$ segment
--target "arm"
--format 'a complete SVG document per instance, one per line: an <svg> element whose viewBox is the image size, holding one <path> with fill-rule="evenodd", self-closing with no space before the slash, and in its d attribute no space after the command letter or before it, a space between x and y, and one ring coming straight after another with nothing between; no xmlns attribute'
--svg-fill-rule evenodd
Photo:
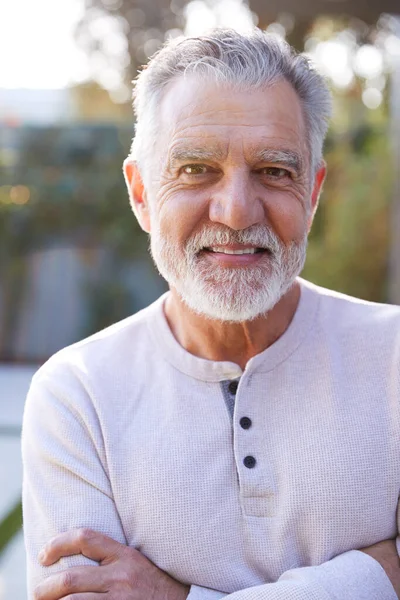
<svg viewBox="0 0 400 600"><path fill-rule="evenodd" d="M219 600L223 598L231 600L341 600L395 600L400 597L400 536L395 540L385 540L367 548L347 552L317 566L293 569L283 573L276 583L259 586L227 595L220 592L196 586L192 586L187 600ZM397 513L398 530L400 530L400 502Z"/></svg>
<svg viewBox="0 0 400 600"><path fill-rule="evenodd" d="M396 583L400 592L400 570L392 574L391 581L381 565L385 552L377 551L371 552L351 551L338 556L331 560L318 566L293 569L284 573L276 583L268 584L254 587L226 595L216 591L196 586L192 586L187 600L219 600L223 598L227 600L397 600L398 596L391 582ZM390 572L395 562L392 555L389 562L384 562Z"/></svg>
<svg viewBox="0 0 400 600"><path fill-rule="evenodd" d="M25 407L22 440L22 451L24 468L23 497L24 530L27 559L28 600L64 598L78 592L96 592L89 597L140 600L160 596L164 600L186 600L190 586L181 584L160 569L139 552L128 546L114 500L107 469L107 463L101 428L92 402L89 383L67 366L57 367L47 364L33 379ZM54 535L69 540L61 554L53 561L43 561L42 550ZM91 530L102 531L100 542L97 546ZM128 592L134 587L134 597ZM56 548L50 544L52 553Z"/></svg>
<svg viewBox="0 0 400 600"><path fill-rule="evenodd" d="M196 586L192 586L187 600L219 600L223 598L231 600L341 600L395 600L400 598L400 536L395 540L385 540L367 548L347 552L317 566L293 569L283 573L276 583L259 586L239 591L229 595L216 591ZM397 518L399 531L400 529L400 504Z"/></svg>
<svg viewBox="0 0 400 600"><path fill-rule="evenodd" d="M229 595L213 590L194 586L190 588L176 581L156 567L136 550L125 546L98 532L81 530L73 530L57 536L45 546L41 559L45 565L54 564L63 556L81 553L99 562L101 568L91 567L75 568L49 577L36 591L36 600L60 600L68 594L68 598L83 592L96 592L90 597L107 600L109 596L114 600L142 600L150 597L155 600L219 600L223 598L249 600L332 600L336 599L351 600L383 600L397 597L390 584L384 588L380 579L380 564L386 572L399 593L400 588L399 561L394 540L387 540L358 552L347 553L320 566L294 569L283 574L278 582L245 589ZM364 570L354 572L348 559L350 553L355 560L365 553ZM374 571L378 564L379 579L375 578ZM329 577L324 569L329 564Z"/></svg>
<svg viewBox="0 0 400 600"><path fill-rule="evenodd" d="M65 368L59 374L57 368L47 366L34 377L25 407L22 437L22 452L24 469L23 490L23 505L24 531L27 559L28 599L33 598L33 589L50 574L72 566L98 564L82 556L65 557L56 565L45 569L39 564L38 553L48 540L55 535L75 527L89 527L103 532L122 544L126 541L114 500L106 468L106 462L101 430L92 404L83 384L79 379ZM62 385L58 384L62 376Z"/></svg>

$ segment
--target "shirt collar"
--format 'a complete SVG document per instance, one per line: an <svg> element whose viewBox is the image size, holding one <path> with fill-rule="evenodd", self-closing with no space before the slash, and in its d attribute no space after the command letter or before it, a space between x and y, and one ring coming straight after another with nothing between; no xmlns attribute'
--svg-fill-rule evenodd
<svg viewBox="0 0 400 600"><path fill-rule="evenodd" d="M198 357L185 350L174 337L167 322L164 311L164 303L170 292L167 292L156 301L150 308L150 313L147 321L153 342L166 360L181 372L193 378L209 382L216 382L238 378L242 376L244 371L235 363L227 361L214 361ZM299 302L293 318L285 332L269 347L249 360L245 368L245 372L268 372L287 359L298 349L310 330L316 314L319 302L318 288L298 277L301 292Z"/></svg>

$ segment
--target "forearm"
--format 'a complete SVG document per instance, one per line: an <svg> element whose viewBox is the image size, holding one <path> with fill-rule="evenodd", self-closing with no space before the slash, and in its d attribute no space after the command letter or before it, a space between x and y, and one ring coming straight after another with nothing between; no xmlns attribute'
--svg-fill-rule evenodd
<svg viewBox="0 0 400 600"><path fill-rule="evenodd" d="M253 587L238 591L228 595L217 591L192 585L188 600L219 600L223 597L227 600L397 600L397 595L391 583L384 570L377 561L366 554L356 551L350 551L318 566L293 569L284 573L277 582Z"/></svg>

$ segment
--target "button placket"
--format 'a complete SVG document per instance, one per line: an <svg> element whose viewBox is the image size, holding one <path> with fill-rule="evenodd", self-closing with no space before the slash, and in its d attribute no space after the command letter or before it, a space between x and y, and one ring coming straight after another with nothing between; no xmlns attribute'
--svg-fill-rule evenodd
<svg viewBox="0 0 400 600"><path fill-rule="evenodd" d="M245 374L240 378L240 388L235 400L234 423L234 452L239 484L240 501L244 514L251 516L275 516L277 495L274 475L268 452L268 426L266 426L264 413L265 405L266 385L261 392L259 386L252 386L252 378Z"/></svg>
<svg viewBox="0 0 400 600"><path fill-rule="evenodd" d="M255 449L253 445L254 432L250 431L254 422L248 416L244 415L240 405L246 402L242 392L236 399L235 404L235 414L242 412L242 416L236 420L235 435L235 453L237 466L241 487L241 491L245 496L248 494L247 487L254 485L254 476L257 480L257 459L254 453ZM237 392L239 382L233 379L228 386L229 392L233 394ZM245 384L244 391L246 388L246 381Z"/></svg>

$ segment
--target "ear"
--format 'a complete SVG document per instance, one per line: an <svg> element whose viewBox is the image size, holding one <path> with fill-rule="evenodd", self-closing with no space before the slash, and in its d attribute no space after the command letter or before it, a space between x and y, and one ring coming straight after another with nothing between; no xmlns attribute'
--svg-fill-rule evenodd
<svg viewBox="0 0 400 600"><path fill-rule="evenodd" d="M123 169L125 180L128 190L131 207L142 229L148 233L150 233L150 214L148 205L147 196L142 177L138 168L137 163L128 157L123 164Z"/></svg>
<svg viewBox="0 0 400 600"><path fill-rule="evenodd" d="M309 219L308 226L308 231L310 231L315 214L318 207L319 198L322 191L323 185L326 177L327 171L327 166L324 160L315 174L312 192L311 199L311 205L312 207Z"/></svg>

